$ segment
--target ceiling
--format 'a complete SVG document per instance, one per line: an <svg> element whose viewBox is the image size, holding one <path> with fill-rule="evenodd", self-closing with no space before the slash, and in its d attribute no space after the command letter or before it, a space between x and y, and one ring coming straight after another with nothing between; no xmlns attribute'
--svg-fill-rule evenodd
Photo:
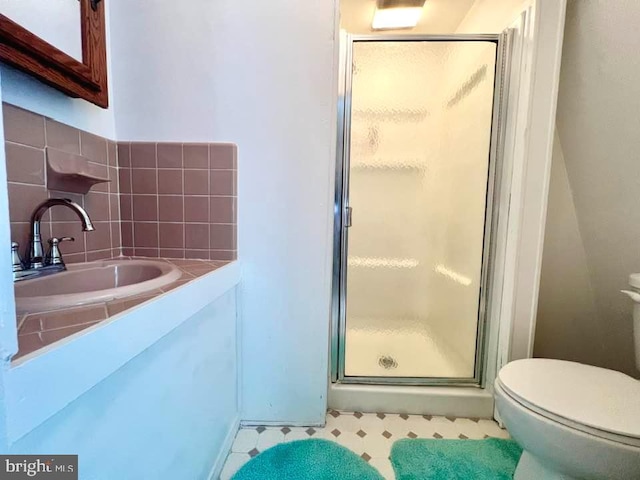
<svg viewBox="0 0 640 480"><path fill-rule="evenodd" d="M426 0L424 12L419 23L416 28L409 30L399 30L398 32L409 34L440 34L455 33L457 28L473 5L476 0ZM360 34L372 34L371 24L377 0L340 0L341 18L341 28L349 33Z"/></svg>

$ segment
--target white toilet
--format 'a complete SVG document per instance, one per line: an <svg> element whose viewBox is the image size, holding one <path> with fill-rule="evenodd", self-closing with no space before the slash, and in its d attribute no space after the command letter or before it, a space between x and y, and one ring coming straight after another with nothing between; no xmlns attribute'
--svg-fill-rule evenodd
<svg viewBox="0 0 640 480"><path fill-rule="evenodd" d="M619 372L572 362L546 359L526 359L509 363L501 370L495 383L496 405L501 418L512 437L524 450L514 476L516 480L640 480L640 381ZM634 313L637 364L640 369L640 304L636 303ZM632 278L632 286L640 289L640 278L635 286ZM633 300L640 302L640 295Z"/></svg>
<svg viewBox="0 0 640 480"><path fill-rule="evenodd" d="M578 480L640 480L640 382L622 373L566 361L539 359L528 359L511 362L501 370L495 385L497 408L501 418L511 435L524 450L514 476L514 480Z"/></svg>

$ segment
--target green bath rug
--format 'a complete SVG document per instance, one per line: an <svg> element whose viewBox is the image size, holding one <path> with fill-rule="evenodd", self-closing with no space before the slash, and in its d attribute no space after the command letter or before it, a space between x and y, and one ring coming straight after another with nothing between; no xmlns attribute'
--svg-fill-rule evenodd
<svg viewBox="0 0 640 480"><path fill-rule="evenodd" d="M391 454L391 461L394 468L397 480L511 480L522 452L521 448L512 440L490 438L482 440L402 439L393 444Z"/></svg>
<svg viewBox="0 0 640 480"><path fill-rule="evenodd" d="M378 471L353 452L331 441L319 439L308 439L277 445L261 453L246 464L233 476L232 480L384 480Z"/></svg>

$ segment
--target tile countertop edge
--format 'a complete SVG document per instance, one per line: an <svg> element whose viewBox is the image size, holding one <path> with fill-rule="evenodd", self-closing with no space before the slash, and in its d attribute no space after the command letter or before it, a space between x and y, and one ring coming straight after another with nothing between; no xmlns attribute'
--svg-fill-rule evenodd
<svg viewBox="0 0 640 480"><path fill-rule="evenodd" d="M241 267L237 260L132 310L61 341L49 350L44 349L40 355L12 365L6 372L6 411L9 442L14 442L31 431L120 368L194 315L240 283ZM87 362L86 352L99 352L99 356L93 357L94 362ZM110 345L108 350L103 345Z"/></svg>

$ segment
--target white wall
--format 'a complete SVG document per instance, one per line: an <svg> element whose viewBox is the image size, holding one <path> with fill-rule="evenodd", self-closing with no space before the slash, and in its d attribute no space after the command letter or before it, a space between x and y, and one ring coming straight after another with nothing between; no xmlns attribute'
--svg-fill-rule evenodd
<svg viewBox="0 0 640 480"><path fill-rule="evenodd" d="M134 2L123 0L114 0L110 2L112 16L115 20L111 23L112 77L114 93L113 102L117 112L116 125L117 139L123 141L151 141L208 142L214 139L213 125L218 112L215 107L219 76L232 66L218 61L218 23L225 10L224 2L203 0L180 1L168 0L142 0ZM239 28L238 34L246 30Z"/></svg>
<svg viewBox="0 0 640 480"><path fill-rule="evenodd" d="M171 0L132 2L116 0L111 3L115 21L112 26L118 138L124 140L230 141L239 144L239 254L244 266L241 291L243 358L242 386L244 393L243 418L249 420L307 423L323 422L326 401L330 293L331 215L335 128L335 2L282 0L249 4L230 0L181 2ZM124 56L131 60L120 63L117 59Z"/></svg>
<svg viewBox="0 0 640 480"><path fill-rule="evenodd" d="M69 2L65 0L50 0L46 2L41 2L37 0L0 0L0 12L13 21L77 60L82 61L81 12L81 2Z"/></svg>
<svg viewBox="0 0 640 480"><path fill-rule="evenodd" d="M215 86L214 140L228 139L239 144L239 254L243 263L242 312L244 419L280 422L317 423L324 421L328 372L334 156L336 131L336 1L314 1L280 0L247 3L225 0L221 2L214 18L216 35L211 56L216 75Z"/></svg>
<svg viewBox="0 0 640 480"><path fill-rule="evenodd" d="M598 316L595 322L589 316L575 320L583 314L580 308L551 310L549 305L544 306L566 332L575 326L573 335L567 334L552 347L540 344L536 351L563 359L575 348L583 351L583 361L637 375L633 359L632 326L632 303L618 291L626 287L629 274L640 271L640 209L638 205L640 186L640 165L638 161L640 121L640 66L636 60L638 47L636 28L640 20L640 4L629 1L609 2L598 0L587 2L571 0L568 7L557 119L557 124L578 224L582 239ZM591 350L590 338L582 333L591 328L600 333L604 351ZM547 237L547 243L559 242L565 230L554 227ZM542 322L539 333L548 336L549 322ZM569 281L565 289L575 289L580 285ZM554 160L561 161L559 155Z"/></svg>
<svg viewBox="0 0 640 480"><path fill-rule="evenodd" d="M583 239L580 231L572 192L558 135L555 137L549 197L549 207L547 216L543 257L534 354L539 357L558 358L586 363L602 364L606 355L606 329L597 310Z"/></svg>

